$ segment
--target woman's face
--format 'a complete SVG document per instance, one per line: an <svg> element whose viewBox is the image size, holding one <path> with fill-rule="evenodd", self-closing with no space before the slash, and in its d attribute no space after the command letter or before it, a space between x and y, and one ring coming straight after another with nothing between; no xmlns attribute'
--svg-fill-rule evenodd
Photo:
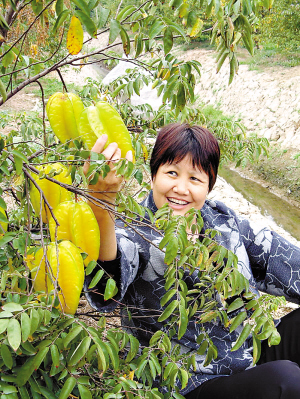
<svg viewBox="0 0 300 399"><path fill-rule="evenodd" d="M199 210L203 207L209 188L209 176L204 172L194 167L188 154L183 160L177 163L164 164L159 167L157 173L152 182L153 195L155 203L158 209L168 202L170 208L172 208L175 215L183 215L192 208Z"/></svg>

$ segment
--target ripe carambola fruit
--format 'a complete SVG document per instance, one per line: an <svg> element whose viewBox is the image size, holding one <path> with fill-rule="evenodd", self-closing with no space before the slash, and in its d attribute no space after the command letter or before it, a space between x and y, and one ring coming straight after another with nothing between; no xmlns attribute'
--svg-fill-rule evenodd
<svg viewBox="0 0 300 399"><path fill-rule="evenodd" d="M37 269L30 273L34 283L34 290L49 293L56 288L59 292L58 296L61 304L60 309L69 314L74 314L77 310L84 281L84 267L82 257L79 249L74 244L69 241L62 241L58 244L50 243L47 248L47 256L48 262L45 262L45 255L42 247L37 251L33 260L26 262L30 270Z"/></svg>
<svg viewBox="0 0 300 399"><path fill-rule="evenodd" d="M62 143L71 140L78 138L79 135L78 130L78 120L80 115L84 108L84 106L80 98L76 95L72 93L63 93L57 92L50 97L48 101L46 106L46 110L51 127L54 133Z"/></svg>
<svg viewBox="0 0 300 399"><path fill-rule="evenodd" d="M83 252L88 254L87 258L83 261L86 267L91 260L97 260L99 256L100 244L100 232L98 223L90 206L86 202L82 201L77 202L73 201L66 201L59 204L54 210L54 214L60 225L57 229L56 233L56 224L53 218L50 219L49 226L51 241L55 241L55 232L57 235L57 240L70 240Z"/></svg>
<svg viewBox="0 0 300 399"><path fill-rule="evenodd" d="M108 139L106 146L112 142L116 142L121 150L121 156L124 158L129 150L133 150L130 135L120 115L109 103L102 101L96 103L96 105L92 105L86 108L81 114L79 121L78 129L80 133L81 138L88 148L90 150L91 150L96 141L101 135L106 134L108 135Z"/></svg>
<svg viewBox="0 0 300 399"><path fill-rule="evenodd" d="M50 181L46 179L39 179L39 176L33 173L32 176L44 194L51 207L55 209L57 205L61 202L71 199L72 195L69 191L61 187L57 184ZM47 164L43 166L37 166L38 170L45 173L45 174L49 174L52 169L54 169L61 172L53 177L56 180L63 183L71 185L72 184L72 180L70 175L67 176L67 168L63 165L59 163L52 164ZM30 194L31 202L34 210L37 215L40 215L40 200L41 198L39 190L31 182ZM51 214L48 207L43 200L42 209L42 221L48 224Z"/></svg>

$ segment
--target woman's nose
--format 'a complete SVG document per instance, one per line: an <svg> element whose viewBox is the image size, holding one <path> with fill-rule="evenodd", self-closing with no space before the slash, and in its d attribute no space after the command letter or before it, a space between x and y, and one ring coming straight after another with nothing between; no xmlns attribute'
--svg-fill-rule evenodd
<svg viewBox="0 0 300 399"><path fill-rule="evenodd" d="M176 183L173 188L173 191L177 193L178 194L183 195L187 195L189 192L188 187L185 181L181 180L177 180Z"/></svg>

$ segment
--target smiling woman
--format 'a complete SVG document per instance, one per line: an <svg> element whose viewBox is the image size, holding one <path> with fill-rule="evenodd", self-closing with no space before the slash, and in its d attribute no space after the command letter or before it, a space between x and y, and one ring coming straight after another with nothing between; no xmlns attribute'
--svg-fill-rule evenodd
<svg viewBox="0 0 300 399"><path fill-rule="evenodd" d="M176 215L183 215L192 208L200 210L204 204L207 194L214 186L216 179L220 156L220 152L218 143L216 139L207 129L197 126L191 127L187 124L170 124L160 130L152 154L150 164L152 179L152 188L154 201L158 209L162 207L167 202Z"/></svg>
<svg viewBox="0 0 300 399"><path fill-rule="evenodd" d="M142 204L154 213L167 203L176 215L183 215L192 208L201 211L204 228L190 239L189 245L195 245L202 241L206 231L217 230L220 234L214 237L215 242L233 252L238 259L238 271L248 280L253 294L259 296L259 290L275 295L283 295L291 302L300 303L300 249L286 241L276 233L265 228L259 229L236 215L234 211L219 201L206 199L207 193L211 191L216 181L220 152L217 140L206 128L185 124L173 124L160 129L150 162L152 177L152 190ZM178 391L188 399L208 398L221 399L237 398L250 399L295 399L300 397L300 344L298 339L300 330L300 309L283 318L278 328L282 342L275 347L269 347L267 341L262 343L260 365L253 368L253 340L250 334L237 350L232 351L239 336L238 332L225 326L220 319L199 323L199 315L192 313L186 332L182 336L172 335L172 347L184 354L196 356L186 387L182 387L181 382L177 381ZM167 331L169 325L159 317L169 305L160 301L166 294L165 286L168 267L165 262L165 253L158 248L163 236L146 220L131 227L114 219L110 212L91 203L101 231L101 243L98 264L118 282L118 292L112 300L104 301L101 280L96 289L88 290L89 283L97 272L96 268L86 279L86 296L93 308L102 312L113 311L119 303L123 305L122 325L130 329L142 346L148 346L151 338L157 331ZM98 139L92 150L103 154L112 168L105 178L100 177L98 183L90 187L97 197L113 204L123 179L116 175L113 166L121 158L121 152L116 143L111 143L104 149L107 139L105 135ZM180 269L182 273L180 279L189 292L202 285L200 269L190 273L186 268ZM198 338L204 332L218 353L207 366L200 349L201 343ZM219 309L228 310L228 305L215 291L215 296ZM168 290L168 294L174 295L169 301L176 300L177 290ZM156 381L162 390L165 380L162 372L161 381ZM246 313L243 307L237 310L238 316ZM126 158L131 161L133 155L128 151ZM133 317L128 315L127 309L133 309Z"/></svg>

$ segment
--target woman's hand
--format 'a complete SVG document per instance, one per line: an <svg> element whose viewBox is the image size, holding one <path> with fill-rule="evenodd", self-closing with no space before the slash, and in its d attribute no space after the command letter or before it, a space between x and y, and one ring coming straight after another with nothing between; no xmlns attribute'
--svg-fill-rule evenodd
<svg viewBox="0 0 300 399"><path fill-rule="evenodd" d="M104 149L108 136L103 134L96 142L91 151L98 153L102 153L105 157L111 170L105 177L99 176L98 182L94 185L90 185L89 188L95 198L114 204L117 193L120 189L123 180L123 176L116 176L115 163L119 161L121 157L121 151L116 143L109 144L106 149ZM100 231L101 242L99 256L100 261L106 261L115 260L117 253L117 242L116 238L114 216L109 210L90 201L89 203L94 213L98 223ZM90 162L86 160L83 170L86 175L88 171ZM129 161L132 161L133 157L132 152L128 151L125 158Z"/></svg>
<svg viewBox="0 0 300 399"><path fill-rule="evenodd" d="M105 150L104 148L108 138L106 134L104 134L96 141L91 151L98 153L102 153L105 157L111 170L105 177L99 176L98 182L94 185L90 185L89 187L93 192L97 198L102 198L114 202L117 193L120 189L121 185L123 181L123 177L116 175L115 167L115 163L119 161L121 157L121 151L117 143L110 143ZM132 161L133 158L132 151L127 151L126 158L128 161ZM83 172L86 174L89 168L89 162L85 161Z"/></svg>

